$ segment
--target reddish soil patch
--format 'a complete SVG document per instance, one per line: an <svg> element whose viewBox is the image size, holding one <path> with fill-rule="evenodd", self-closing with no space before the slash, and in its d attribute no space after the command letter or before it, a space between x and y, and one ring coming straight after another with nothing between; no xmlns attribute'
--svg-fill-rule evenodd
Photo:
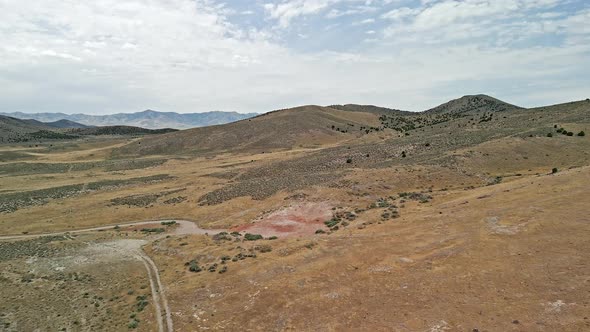
<svg viewBox="0 0 590 332"><path fill-rule="evenodd" d="M280 237L291 236L304 236L314 234L317 229L325 229L324 221L329 220L332 216L330 205L324 202L321 203L307 202L305 203L299 203L291 206L271 213L255 221L255 223L236 227L231 231L242 231L254 234L261 234L265 236L276 236Z"/></svg>

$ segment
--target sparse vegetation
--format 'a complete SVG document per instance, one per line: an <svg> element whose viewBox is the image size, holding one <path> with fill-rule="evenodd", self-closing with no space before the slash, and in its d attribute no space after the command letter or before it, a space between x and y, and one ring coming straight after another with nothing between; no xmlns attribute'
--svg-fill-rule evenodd
<svg viewBox="0 0 590 332"><path fill-rule="evenodd" d="M264 244L262 245L258 245L254 247L254 250L259 251L261 253L267 253L272 251L272 247L269 245Z"/></svg>
<svg viewBox="0 0 590 332"><path fill-rule="evenodd" d="M90 192L99 190L116 188L124 186L139 184L151 183L174 178L166 174L127 179L125 180L106 180L84 184L69 185L44 189L20 192L16 193L0 194L0 213L9 213L26 207L45 204L51 199L57 199L79 195Z"/></svg>
<svg viewBox="0 0 590 332"><path fill-rule="evenodd" d="M143 228L142 227L141 232L146 233L162 233L166 231L164 228Z"/></svg>
<svg viewBox="0 0 590 332"><path fill-rule="evenodd" d="M234 239L226 232L221 232L212 236L212 239L216 241L231 241Z"/></svg>

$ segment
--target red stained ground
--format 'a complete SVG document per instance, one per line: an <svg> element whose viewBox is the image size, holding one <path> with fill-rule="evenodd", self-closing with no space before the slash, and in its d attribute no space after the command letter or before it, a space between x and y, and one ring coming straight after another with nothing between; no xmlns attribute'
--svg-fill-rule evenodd
<svg viewBox="0 0 590 332"><path fill-rule="evenodd" d="M332 216L330 205L324 202L319 203L313 202L306 202L304 203L298 203L271 213L258 220L254 223L236 227L230 230L233 231L246 232L254 234L261 234L265 236L276 236L280 237L293 236L304 236L314 234L317 229L325 229L324 221L329 220Z"/></svg>

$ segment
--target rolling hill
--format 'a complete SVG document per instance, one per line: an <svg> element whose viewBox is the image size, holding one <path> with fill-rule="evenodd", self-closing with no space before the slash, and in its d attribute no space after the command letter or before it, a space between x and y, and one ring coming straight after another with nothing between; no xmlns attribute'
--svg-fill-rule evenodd
<svg viewBox="0 0 590 332"><path fill-rule="evenodd" d="M319 146L333 143L352 138L359 132L362 126L379 126L378 115L362 112L341 111L332 108L311 105L270 112L250 119L222 125L190 129L142 140L140 144L134 144L121 148L117 153L124 154L165 154L173 151L177 153L217 152L224 151L261 151L275 149L286 149L298 146Z"/></svg>
<svg viewBox="0 0 590 332"><path fill-rule="evenodd" d="M467 122L461 120L471 116L478 117L468 121L490 122L496 112L510 113L526 111L521 108L484 95L465 96L423 112L408 112L374 106L348 104L325 107L317 106L306 106L274 111L245 120L223 125L192 129L161 136L145 138L140 144L123 147L117 153L143 155L173 153L188 153L248 150L290 149L299 146L323 146L346 141L373 133L383 133L395 136L402 134L408 134L412 131L448 123L452 121Z"/></svg>
<svg viewBox="0 0 590 332"><path fill-rule="evenodd" d="M55 131L55 128L47 124L34 120L25 120L4 116L0 116L0 143L23 142L38 139L70 139L75 138L75 136Z"/></svg>

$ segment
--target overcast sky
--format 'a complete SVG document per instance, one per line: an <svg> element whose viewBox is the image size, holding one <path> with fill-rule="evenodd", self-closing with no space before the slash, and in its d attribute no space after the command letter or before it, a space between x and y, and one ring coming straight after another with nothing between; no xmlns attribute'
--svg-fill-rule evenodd
<svg viewBox="0 0 590 332"><path fill-rule="evenodd" d="M590 1L584 0L182 0L0 0L0 111L53 112L101 114L149 109L182 112L226 111L259 112L305 104L363 103L410 110L422 110L466 94L484 93L526 107L590 98Z"/></svg>

